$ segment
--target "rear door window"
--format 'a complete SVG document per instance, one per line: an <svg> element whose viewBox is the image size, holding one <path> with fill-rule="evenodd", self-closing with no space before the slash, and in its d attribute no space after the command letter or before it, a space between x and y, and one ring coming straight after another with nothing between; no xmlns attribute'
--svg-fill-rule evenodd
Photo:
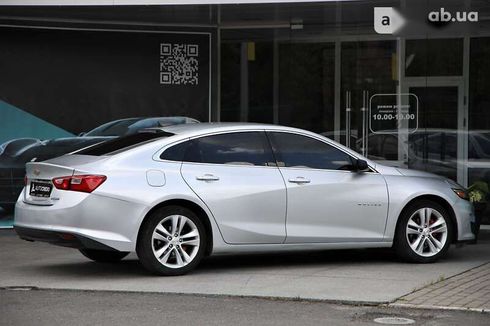
<svg viewBox="0 0 490 326"><path fill-rule="evenodd" d="M207 136L195 139L188 142L183 160L187 162L236 165L261 166L275 166L275 161L270 146L266 137L265 132L235 132L223 134ZM180 149L175 149L176 153Z"/></svg>

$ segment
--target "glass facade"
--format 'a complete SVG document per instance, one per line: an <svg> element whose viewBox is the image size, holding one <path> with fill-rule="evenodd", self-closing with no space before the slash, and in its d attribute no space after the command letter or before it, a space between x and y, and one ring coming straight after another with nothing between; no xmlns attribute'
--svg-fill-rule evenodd
<svg viewBox="0 0 490 326"><path fill-rule="evenodd" d="M307 129L334 139L368 157L383 164L427 171L446 176L468 187L476 183L487 185L490 181L490 25L490 3L481 0L459 1L424 0L404 1L378 0L374 1L341 1L264 4L116 7L0 8L0 28L3 42L0 46L0 71L7 72L0 76L0 111L11 105L61 129L52 129L51 133L0 134L2 143L14 138L31 138L41 140L78 135L108 121L137 116L185 115L204 121L247 121L279 124ZM161 77L162 43L199 45L199 89L191 85L166 85ZM397 7L407 20L405 31L393 34L379 34L374 30L374 7ZM427 16L442 9L456 18L473 11L478 14L478 21L429 21ZM0 120L0 128L23 123L19 115L11 115L10 120ZM483 215L489 222L490 211L483 205Z"/></svg>
<svg viewBox="0 0 490 326"><path fill-rule="evenodd" d="M487 102L489 80L490 26L484 16L490 9L488 4L481 1L453 2L429 1L352 1L344 2L271 5L225 8L221 12L221 21L224 27L220 35L221 88L220 121L250 121L282 124L311 130L332 138L378 162L394 166L427 171L448 177L468 187L477 183L490 183L490 135ZM459 12L478 12L480 20L476 22L435 24L419 28L411 28L407 33L398 35L380 35L374 31L372 13L375 7L392 7L404 9L413 20L407 23L417 25L421 20L409 14L417 12L429 13L443 8L454 15ZM410 104L411 111L375 111L377 96L392 94L391 100L385 97L391 106ZM391 118L400 113L409 119ZM396 122L380 122L379 117ZM489 210L483 214L488 220Z"/></svg>

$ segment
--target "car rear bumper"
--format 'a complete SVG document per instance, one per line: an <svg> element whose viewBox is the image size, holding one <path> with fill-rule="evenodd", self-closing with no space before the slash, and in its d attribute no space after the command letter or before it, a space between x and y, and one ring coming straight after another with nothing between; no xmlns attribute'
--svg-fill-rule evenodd
<svg viewBox="0 0 490 326"><path fill-rule="evenodd" d="M78 239L87 239L118 251L130 252L135 250L138 231L146 207L140 204L95 194L67 193L59 203L49 206L34 205L23 202L21 195L15 206L14 229L29 230L30 238L24 233L24 238L28 240L48 242L60 245L70 244L63 241L59 241L60 235L71 235ZM47 241L45 236L32 236L32 232L41 235L47 235Z"/></svg>
<svg viewBox="0 0 490 326"><path fill-rule="evenodd" d="M64 232L52 231L15 226L14 229L21 239L29 241L36 241L45 242L56 245L61 246L74 248L81 249L92 249L114 251L115 249L93 240L84 236L67 233Z"/></svg>

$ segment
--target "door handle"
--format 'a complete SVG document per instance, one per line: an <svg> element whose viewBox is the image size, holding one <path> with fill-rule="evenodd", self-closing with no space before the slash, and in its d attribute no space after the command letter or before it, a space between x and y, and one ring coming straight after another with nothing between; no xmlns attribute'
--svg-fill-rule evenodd
<svg viewBox="0 0 490 326"><path fill-rule="evenodd" d="M303 177L295 177L297 178L292 178L288 180L290 183L303 184L310 183L310 180Z"/></svg>
<svg viewBox="0 0 490 326"><path fill-rule="evenodd" d="M196 179L200 181L218 181L219 179L220 178L212 174L205 174L201 176L197 176Z"/></svg>

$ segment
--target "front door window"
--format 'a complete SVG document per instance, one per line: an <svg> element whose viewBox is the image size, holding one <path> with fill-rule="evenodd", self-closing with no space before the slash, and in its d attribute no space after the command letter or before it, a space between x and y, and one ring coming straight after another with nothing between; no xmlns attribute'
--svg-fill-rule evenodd
<svg viewBox="0 0 490 326"><path fill-rule="evenodd" d="M306 136L288 133L273 132L269 134L274 152L279 165L285 167L318 169L341 170L347 170L352 169L352 158L344 152L330 145Z"/></svg>

